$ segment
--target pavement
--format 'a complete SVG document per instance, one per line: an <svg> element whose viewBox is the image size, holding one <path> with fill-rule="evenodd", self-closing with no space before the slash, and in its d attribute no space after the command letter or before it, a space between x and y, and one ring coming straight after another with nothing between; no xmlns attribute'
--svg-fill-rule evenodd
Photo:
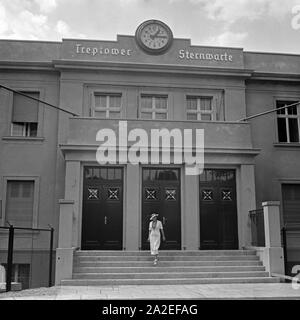
<svg viewBox="0 0 300 320"><path fill-rule="evenodd" d="M211 284L189 285L140 285L106 286L56 286L49 288L42 288L23 290L21 291L0 293L0 300L123 300L160 299L183 300L187 299L192 300L229 300L300 300L300 284L298 289L294 289L291 283L269 283L253 284Z"/></svg>

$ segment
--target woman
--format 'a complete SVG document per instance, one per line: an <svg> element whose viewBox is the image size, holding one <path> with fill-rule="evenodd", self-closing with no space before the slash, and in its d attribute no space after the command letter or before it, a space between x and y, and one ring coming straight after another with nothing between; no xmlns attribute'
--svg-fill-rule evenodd
<svg viewBox="0 0 300 320"><path fill-rule="evenodd" d="M163 241L165 241L165 237L162 224L157 218L159 214L153 213L150 218L149 228L149 232L148 241L150 241L150 245L151 255L154 255L155 257L154 261L154 265L156 265L158 260L158 250L160 246L160 242L161 236L160 232L162 233Z"/></svg>

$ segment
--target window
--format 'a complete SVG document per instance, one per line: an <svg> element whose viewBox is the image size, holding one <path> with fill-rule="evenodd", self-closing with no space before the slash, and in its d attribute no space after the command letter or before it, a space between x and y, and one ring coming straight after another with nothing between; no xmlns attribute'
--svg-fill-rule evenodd
<svg viewBox="0 0 300 320"><path fill-rule="evenodd" d="M284 223L287 224L291 225L296 224L300 225L300 184L283 184L282 187L283 209L283 215Z"/></svg>
<svg viewBox="0 0 300 320"><path fill-rule="evenodd" d="M213 107L213 97L193 96L187 96L186 102L187 104L187 120L197 120L208 121L212 121L216 120L216 113Z"/></svg>
<svg viewBox="0 0 300 320"><path fill-rule="evenodd" d="M14 94L13 99L13 109L11 131L11 136L33 137L37 137L38 121L38 101L33 100L24 96L18 94ZM39 99L39 92L22 92L25 94L34 98Z"/></svg>
<svg viewBox="0 0 300 320"><path fill-rule="evenodd" d="M32 227L33 219L34 185L34 181L21 181L7 180L6 207L6 221L13 225L20 227Z"/></svg>
<svg viewBox="0 0 300 320"><path fill-rule="evenodd" d="M168 97L167 96L155 95L141 95L140 112L140 117L143 119L152 119L152 120L156 119L163 120L167 119L168 111L167 105L167 101Z"/></svg>
<svg viewBox="0 0 300 320"><path fill-rule="evenodd" d="M94 112L93 116L95 117L106 118L117 119L121 117L121 94L100 94L98 93L94 95Z"/></svg>
<svg viewBox="0 0 300 320"><path fill-rule="evenodd" d="M29 289L30 271L30 264L21 264L17 263L19 264L13 264L12 267L12 274L11 281L21 283L22 287L22 290L27 289ZM5 272L7 272L7 264L2 264L5 269Z"/></svg>
<svg viewBox="0 0 300 320"><path fill-rule="evenodd" d="M300 143L299 127L300 129L300 102L299 104L286 108L277 111L277 115L278 137L278 142L295 143ZM276 101L276 107L281 108L287 105L293 104L299 101L280 101Z"/></svg>

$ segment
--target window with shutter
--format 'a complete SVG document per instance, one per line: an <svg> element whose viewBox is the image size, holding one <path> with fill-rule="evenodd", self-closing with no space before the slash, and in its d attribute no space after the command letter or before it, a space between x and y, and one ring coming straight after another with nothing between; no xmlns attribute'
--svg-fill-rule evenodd
<svg viewBox="0 0 300 320"><path fill-rule="evenodd" d="M284 184L282 185L283 207L283 212L284 224L300 224L300 184Z"/></svg>
<svg viewBox="0 0 300 320"><path fill-rule="evenodd" d="M6 205L5 218L10 224L21 227L32 227L33 219L34 187L34 181L21 181L9 180L7 182Z"/></svg>
<svg viewBox="0 0 300 320"><path fill-rule="evenodd" d="M37 136L38 122L38 106L39 102L34 100L18 94L14 94L13 99L13 110L12 119L11 134L14 136L33 137ZM39 92L22 92L25 94L34 98L39 99Z"/></svg>

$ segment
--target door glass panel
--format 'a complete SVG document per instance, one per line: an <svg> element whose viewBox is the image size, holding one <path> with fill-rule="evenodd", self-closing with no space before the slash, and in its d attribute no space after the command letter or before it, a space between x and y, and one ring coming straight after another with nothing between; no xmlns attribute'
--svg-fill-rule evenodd
<svg viewBox="0 0 300 320"><path fill-rule="evenodd" d="M145 181L146 180L150 180L150 173L148 169L144 169L143 172L143 180Z"/></svg>
<svg viewBox="0 0 300 320"><path fill-rule="evenodd" d="M115 169L115 179L117 180L121 180L122 178L122 173L121 169Z"/></svg>
<svg viewBox="0 0 300 320"><path fill-rule="evenodd" d="M107 180L107 168L101 168L100 171L100 175L101 179Z"/></svg>
<svg viewBox="0 0 300 320"><path fill-rule="evenodd" d="M108 170L108 180L114 180L114 169L110 168Z"/></svg>

